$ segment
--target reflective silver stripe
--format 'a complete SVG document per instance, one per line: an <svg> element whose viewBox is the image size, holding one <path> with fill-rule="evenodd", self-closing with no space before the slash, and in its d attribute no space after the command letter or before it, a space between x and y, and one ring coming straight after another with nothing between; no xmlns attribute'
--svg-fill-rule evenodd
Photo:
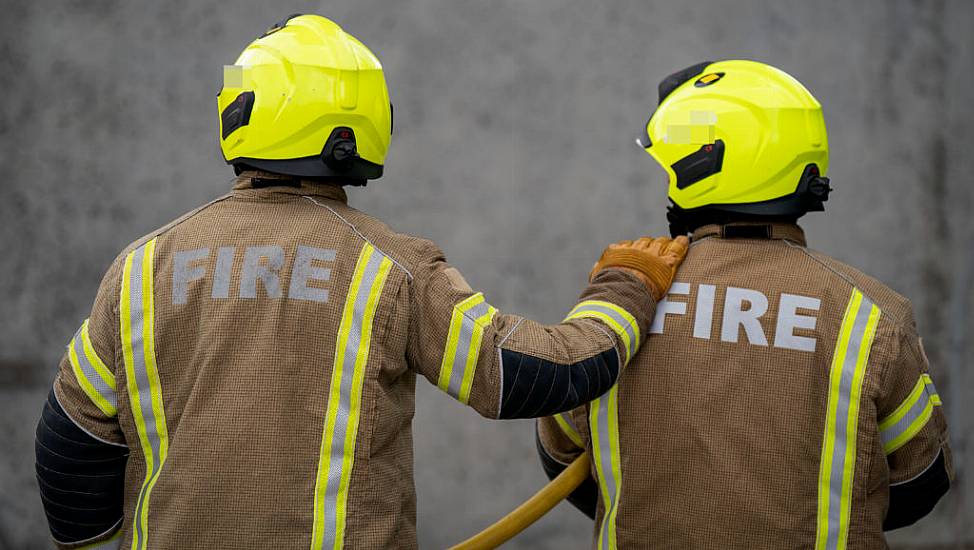
<svg viewBox="0 0 974 550"><path fill-rule="evenodd" d="M610 524L612 511L617 491L614 478L611 457L611 451L606 443L609 443L608 410L608 396L600 400L597 421L597 428L603 448L600 458L601 466L606 475L600 481L606 484L610 499L604 508L605 511L600 529L601 533L602 548L609 548L609 542L608 529Z"/></svg>
<svg viewBox="0 0 974 550"><path fill-rule="evenodd" d="M932 415L933 407L943 404L929 374L923 373L918 379L911 391L901 404L888 416L880 422L879 426L885 454L891 454L907 443L921 431L930 419Z"/></svg>
<svg viewBox="0 0 974 550"><path fill-rule="evenodd" d="M622 473L614 466L613 457L617 463L621 463L619 446L617 410L618 385L615 385L604 395L594 401L590 406L590 423L592 427L594 459L603 501L603 510L597 546L602 549L616 548L615 522L619 501L620 485Z"/></svg>
<svg viewBox="0 0 974 550"><path fill-rule="evenodd" d="M896 438L903 434L923 415L925 410L928 406L932 406L930 393L924 390L923 394L908 410L903 417L890 427L881 431L881 437L884 447L890 444Z"/></svg>
<svg viewBox="0 0 974 550"><path fill-rule="evenodd" d="M468 404L485 332L497 310L486 302L482 293L477 293L469 296L455 305L451 313L450 324L441 361L439 375L436 383L438 388L464 404Z"/></svg>
<svg viewBox="0 0 974 550"><path fill-rule="evenodd" d="M564 435L573 443L578 447L584 448L584 443L581 438L581 436L569 412L564 413L558 413L553 416L556 424Z"/></svg>
<svg viewBox="0 0 974 550"><path fill-rule="evenodd" d="M830 402L829 411L833 413L831 417L826 417L826 434L823 444L822 466L820 467L816 548L834 550L845 549L854 480L856 444L861 393L869 352L880 310L858 290L854 290L845 315L834 354L830 374ZM827 494L822 493L827 481Z"/></svg>
<svg viewBox="0 0 974 550"><path fill-rule="evenodd" d="M95 391L110 405L112 409L117 409L117 398L116 391L108 385L90 361L85 351L84 332L85 325L78 329L72 341L72 345L78 362L78 366Z"/></svg>
<svg viewBox="0 0 974 550"><path fill-rule="evenodd" d="M322 481L320 464L315 499L320 498L320 483L324 482L323 502L315 507L315 529L312 535L312 548L341 548L344 537L348 483L354 459L355 445L361 405L360 401L371 341L372 324L382 290L392 262L368 243L364 248L353 276L352 288L359 281L354 296L347 296L336 352L336 364L332 372L339 376L337 387L333 382L330 391L324 438L327 444L323 445L321 461L327 461L327 473ZM350 443L350 451L346 454L346 446ZM350 312L348 308L348 300L352 301ZM360 264L367 254L364 267Z"/></svg>
<svg viewBox="0 0 974 550"><path fill-rule="evenodd" d="M565 412L563 413L557 413L556 415L564 420L568 426L576 432L578 432L578 429L574 422L574 420L569 412Z"/></svg>
<svg viewBox="0 0 974 550"><path fill-rule="evenodd" d="M624 330L629 337L631 350L628 350L631 355L639 346L639 338L636 332L637 328L627 319L614 310L604 306L587 302L583 302L576 310L574 310L571 316L584 311L600 312L614 319Z"/></svg>
<svg viewBox="0 0 974 550"><path fill-rule="evenodd" d="M143 452L146 456L147 468L146 476L139 492L134 514L133 549L147 549L148 533L147 518L150 493L160 473L167 454L168 434L154 356L153 309L153 295L143 295L143 283L152 289L152 272L143 273L144 261L151 264L155 241L151 240L134 250L127 259L128 281L122 292L122 302L127 303L128 309L121 317L123 340L127 335L128 341L123 343L131 404L138 430ZM162 415L156 415L156 407Z"/></svg>
<svg viewBox="0 0 974 550"><path fill-rule="evenodd" d="M847 432L849 417L849 410L853 379L858 355L872 303L863 297L850 336L845 358L843 362L836 417L835 446L833 452L832 468L830 480L828 548L838 548L838 543L841 508L840 503L842 492L842 482L847 446Z"/></svg>
<svg viewBox="0 0 974 550"><path fill-rule="evenodd" d="M471 345L477 325L476 320L490 312L490 306L485 301L481 301L463 312L457 347L453 360L453 366L447 392L452 397L459 399L462 384L466 371L468 356L472 353L479 353L479 348L475 350L471 349Z"/></svg>

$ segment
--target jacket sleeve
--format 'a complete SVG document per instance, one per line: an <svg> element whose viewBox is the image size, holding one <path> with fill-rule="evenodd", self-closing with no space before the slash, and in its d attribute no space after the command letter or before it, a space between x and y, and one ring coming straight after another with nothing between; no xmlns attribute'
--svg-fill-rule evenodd
<svg viewBox="0 0 974 550"><path fill-rule="evenodd" d="M954 476L946 423L942 408L942 401L929 373L929 365L920 340L911 326L894 329L894 358L885 372L882 396L878 405L879 433L888 464L890 481L888 509L883 528L889 530L911 525L929 513L948 490Z"/></svg>
<svg viewBox="0 0 974 550"><path fill-rule="evenodd" d="M634 276L621 270L605 269L597 275L561 324L544 325L516 315L502 313L488 303L482 293L472 290L458 271L447 264L438 249L429 243L424 262L415 269L409 288L411 309L407 348L409 365L451 396L489 418L527 418L545 416L575 408L601 395L615 383L620 371L636 351L652 320L656 304L649 290Z"/></svg>
<svg viewBox="0 0 974 550"><path fill-rule="evenodd" d="M568 467L588 446L589 437L586 423L587 413L587 405L574 410L558 413L551 416L538 419L536 430L537 448L543 469L549 479L553 479ZM594 520L596 515L599 487L590 470L589 477L574 491L568 496L567 500L589 518Z"/></svg>
<svg viewBox="0 0 974 550"><path fill-rule="evenodd" d="M115 363L117 343L117 289L120 273L117 261L102 281L91 313L69 342L37 427L35 444L36 472L42 501L54 541L61 548L75 548L109 540L117 534L122 519L123 481L128 452L117 418Z"/></svg>

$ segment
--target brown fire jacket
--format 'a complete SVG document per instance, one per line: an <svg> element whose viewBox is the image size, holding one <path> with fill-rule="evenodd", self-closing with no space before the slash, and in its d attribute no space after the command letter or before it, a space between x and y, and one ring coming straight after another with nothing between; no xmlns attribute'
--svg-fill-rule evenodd
<svg viewBox="0 0 974 550"><path fill-rule="evenodd" d="M795 224L707 226L695 232L689 252L666 299L659 303L650 336L611 392L578 409L539 421L539 440L547 457L566 465L585 448L593 451L593 473L599 491L594 544L599 548L745 549L869 549L886 547L883 530L890 492L941 476L934 503L953 476L945 422L908 301L879 282L846 265L806 248L803 232Z"/></svg>
<svg viewBox="0 0 974 550"><path fill-rule="evenodd" d="M608 268L596 276L564 323L546 327L522 317L500 313L471 288L430 241L393 232L381 222L349 207L341 187L290 180L263 173L244 173L230 193L135 242L118 256L103 280L92 311L70 344L55 382L55 400L72 421L100 441L129 447L120 524L89 541L109 540L126 548L383 548L416 546L411 426L416 372L487 418L535 417L571 409L609 389L649 328L656 303L644 285L631 274Z"/></svg>

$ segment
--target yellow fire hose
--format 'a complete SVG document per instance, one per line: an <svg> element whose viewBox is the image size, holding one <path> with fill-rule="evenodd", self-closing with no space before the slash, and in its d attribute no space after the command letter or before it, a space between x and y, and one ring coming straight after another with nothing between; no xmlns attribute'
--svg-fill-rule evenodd
<svg viewBox="0 0 974 550"><path fill-rule="evenodd" d="M481 532L451 548L450 550L486 550L495 548L511 539L539 519L570 494L589 476L591 460L589 451L585 451L560 474L534 495L511 512Z"/></svg>

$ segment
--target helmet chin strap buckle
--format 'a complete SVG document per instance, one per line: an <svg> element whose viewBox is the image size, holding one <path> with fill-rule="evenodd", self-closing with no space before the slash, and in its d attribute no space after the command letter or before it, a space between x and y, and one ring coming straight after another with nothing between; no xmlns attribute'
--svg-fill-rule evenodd
<svg viewBox="0 0 974 550"><path fill-rule="evenodd" d="M821 175L818 166L814 164L810 164L806 166L801 178L796 192L805 196L808 203L807 211L822 211L832 189L830 185L830 179Z"/></svg>
<svg viewBox="0 0 974 550"><path fill-rule="evenodd" d="M322 153L323 161L333 170L337 172L347 171L352 167L354 160L358 158L357 147L354 132L351 128L345 127L336 127L332 132L325 144Z"/></svg>

